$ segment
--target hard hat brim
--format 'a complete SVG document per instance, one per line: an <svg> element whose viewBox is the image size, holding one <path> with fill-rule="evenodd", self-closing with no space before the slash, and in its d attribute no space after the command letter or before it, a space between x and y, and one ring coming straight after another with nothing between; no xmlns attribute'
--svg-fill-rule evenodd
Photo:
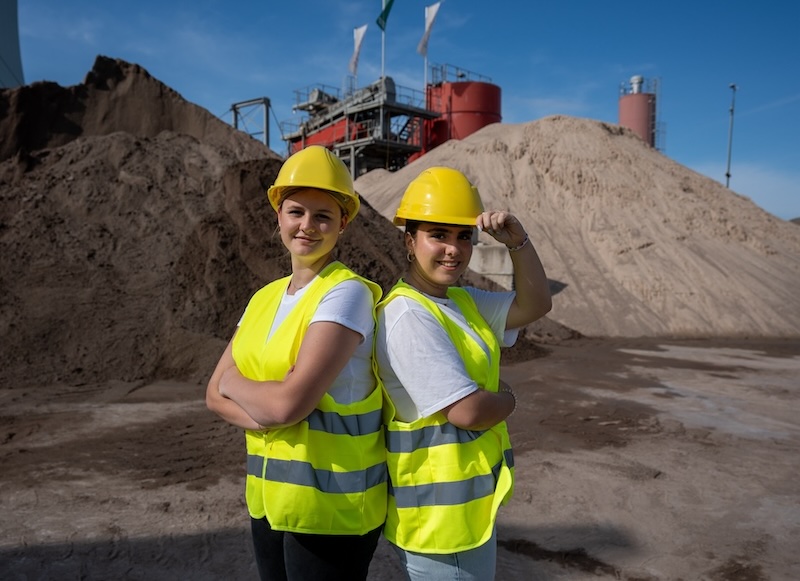
<svg viewBox="0 0 800 581"><path fill-rule="evenodd" d="M471 220L461 216L443 216L437 215L435 218L429 215L423 214L413 214L407 213L402 216L396 215L393 219L393 224L397 226L403 226L408 221L414 221L418 222L440 224L464 226L469 226L476 227L477 216Z"/></svg>
<svg viewBox="0 0 800 581"><path fill-rule="evenodd" d="M340 206L350 222L356 217L360 209L360 197L358 193L354 191L354 196L314 186L302 186L292 185L290 186L271 186L267 191L267 195L270 203L276 213L280 211L280 206L285 199L295 191L306 188L316 189L325 192L335 199L338 205Z"/></svg>

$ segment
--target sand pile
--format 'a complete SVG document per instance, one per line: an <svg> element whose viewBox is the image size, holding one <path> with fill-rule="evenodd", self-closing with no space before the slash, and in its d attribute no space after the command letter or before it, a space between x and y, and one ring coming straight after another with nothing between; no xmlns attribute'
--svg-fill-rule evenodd
<svg viewBox="0 0 800 581"><path fill-rule="evenodd" d="M20 150L31 152L66 144L81 136L96 136L124 132L142 138L152 138L164 131L172 131L189 136L213 148L228 150L240 160L262 157L278 157L259 142L240 132L232 131L230 126L200 107L186 101L178 93L154 78L141 66L99 56L82 84L65 88L51 82L41 82L0 93L0 136L0 162L15 155Z"/></svg>
<svg viewBox="0 0 800 581"><path fill-rule="evenodd" d="M4 347L0 364L0 382L6 385L97 383L105 380L144 381L158 377L203 382L208 377L249 296L263 284L288 273L289 263L275 228L275 218L263 192L273 181L283 160L262 144L188 102L135 65L100 57L82 85L65 89L46 82L0 93L0 109L6 112L0 124L5 161L0 162L2 305L0 309L0 333ZM405 260L397 230L366 203L341 243L341 254L348 264L388 289L399 275ZM517 350L520 357L532 356L542 351L529 341ZM561 328L552 324L546 327L557 334Z"/></svg>
<svg viewBox="0 0 800 581"><path fill-rule="evenodd" d="M397 194L425 167L448 164L465 172L478 186L486 206L511 210L528 226L548 274L560 291L555 297L551 318L588 336L769 337L800 336L800 231L795 224L772 216L747 199L667 158L621 127L590 120L557 116L519 125L493 124L461 141L449 141L396 173L373 172L358 179L356 186L375 208L390 218L397 204Z"/></svg>
<svg viewBox="0 0 800 581"><path fill-rule="evenodd" d="M129 381L174 378L203 382L251 293L261 285L287 273L288 263L263 192L280 168L281 156L188 101L135 65L100 56L82 84L67 89L48 82L0 92L2 144L0 163L2 301L0 331L4 345L0 379L7 384L90 383L114 379ZM404 186L426 166L444 164L462 169L479 185L487 206L512 209L529 226L557 294L552 317L526 330L527 341L505 356L508 362L541 353L530 340L556 340L579 333L597 336L796 336L800 327L800 284L800 229L762 211L749 201L667 159L622 128L586 120L556 117L521 125L492 125L463 141L447 143L395 174L377 170L356 180L365 201L364 210L343 239L341 255L354 268L388 288L404 269L399 233L383 215L390 217ZM491 284L471 274L468 280L489 288Z"/></svg>

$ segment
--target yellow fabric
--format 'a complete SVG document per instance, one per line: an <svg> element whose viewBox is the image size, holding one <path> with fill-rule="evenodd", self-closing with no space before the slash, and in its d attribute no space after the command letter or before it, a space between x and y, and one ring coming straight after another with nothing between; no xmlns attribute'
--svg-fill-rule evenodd
<svg viewBox="0 0 800 581"><path fill-rule="evenodd" d="M293 426L263 431L246 430L248 469L245 495L250 515L255 518L267 517L274 530L324 534L363 534L380 526L385 518L387 487L385 469L385 444L379 416L382 405L382 390L376 381L376 388L366 399L350 404L339 404L326 392L311 416ZM259 290L250 301L233 343L233 356L239 370L244 376L257 381L282 380L296 360L304 335L317 308L325 293L342 281L357 278L369 286L376 304L382 292L378 285L357 275L340 263L335 262L325 268L269 339L268 335L276 314L281 297L286 290L290 276L280 279ZM355 427L347 433L326 431L321 426L327 417L336 425ZM342 481L351 488L339 490ZM296 482L285 481L284 474Z"/></svg>
<svg viewBox="0 0 800 581"><path fill-rule="evenodd" d="M491 536L498 508L509 500L513 492L513 456L506 423L502 422L486 431L466 431L449 424L442 412L408 423L397 420L390 398L385 395L384 416L387 427L387 461L391 486L384 534L389 541L406 550L424 553L453 553L477 547L488 541ZM481 388L496 392L499 384L499 344L490 327L480 315L474 302L465 290L455 287L448 290L448 297L456 303L471 327L489 347L490 358L477 342L441 312L436 304L400 280L379 305L379 309L398 296L406 296L421 303L442 325L452 339L464 362L466 370ZM424 447L415 443L429 438L434 440ZM453 490L461 501L456 503L451 495Z"/></svg>

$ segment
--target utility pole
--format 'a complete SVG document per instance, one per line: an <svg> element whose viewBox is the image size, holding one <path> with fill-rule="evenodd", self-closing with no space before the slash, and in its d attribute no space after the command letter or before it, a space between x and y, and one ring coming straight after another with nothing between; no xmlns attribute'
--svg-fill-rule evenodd
<svg viewBox="0 0 800 581"><path fill-rule="evenodd" d="M731 159L732 139L733 133L734 119L735 97L737 88L736 84L731 83L729 87L732 91L732 97L730 109L730 117L728 141L727 161L726 180L726 187L729 187L731 172L730 174Z"/></svg>

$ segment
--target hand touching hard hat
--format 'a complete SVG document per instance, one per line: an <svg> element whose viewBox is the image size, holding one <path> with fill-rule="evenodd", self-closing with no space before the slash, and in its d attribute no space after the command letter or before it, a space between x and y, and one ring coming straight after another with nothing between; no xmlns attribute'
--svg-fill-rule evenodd
<svg viewBox="0 0 800 581"><path fill-rule="evenodd" d="M491 236L497 241L503 244L512 252L520 249L528 243L528 236L523 226L515 216L505 211L492 211L481 212L476 219L476 225L479 231L483 231Z"/></svg>

